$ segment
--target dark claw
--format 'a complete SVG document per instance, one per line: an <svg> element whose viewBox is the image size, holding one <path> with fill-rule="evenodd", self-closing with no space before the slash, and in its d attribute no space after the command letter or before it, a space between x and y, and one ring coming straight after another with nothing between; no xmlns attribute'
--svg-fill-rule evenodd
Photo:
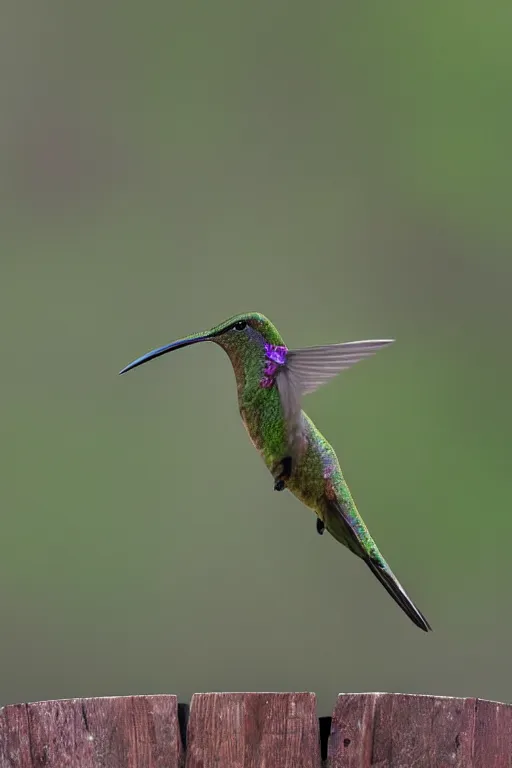
<svg viewBox="0 0 512 768"><path fill-rule="evenodd" d="M284 490L286 481L290 479L292 466L292 457L285 457L281 462L281 468L282 470L275 480L274 486L274 490L279 491Z"/></svg>
<svg viewBox="0 0 512 768"><path fill-rule="evenodd" d="M316 524L316 528L317 532L319 535L323 535L325 529L325 525L323 521L319 518L317 518Z"/></svg>
<svg viewBox="0 0 512 768"><path fill-rule="evenodd" d="M280 477L285 480L289 479L291 475L292 465L292 458L289 456L283 459L281 463L282 467L282 471Z"/></svg>

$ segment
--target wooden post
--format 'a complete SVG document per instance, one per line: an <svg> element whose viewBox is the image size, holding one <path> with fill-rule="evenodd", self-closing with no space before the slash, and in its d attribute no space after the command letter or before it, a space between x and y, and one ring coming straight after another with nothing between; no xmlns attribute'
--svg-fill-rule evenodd
<svg viewBox="0 0 512 768"><path fill-rule="evenodd" d="M320 740L315 695L308 693L212 693L193 695L184 750L182 743L177 699L169 695L60 700L8 706L0 710L0 768L184 768L321 768ZM335 706L329 735L328 718L322 718L323 751L328 755L327 765L331 768L509 768L512 764L512 706L478 699L463 699L415 695L370 693L340 695Z"/></svg>
<svg viewBox="0 0 512 768"><path fill-rule="evenodd" d="M175 696L156 695L151 696L116 697L62 700L7 706L0 711L0 768L181 768L182 751L177 714L177 700Z"/></svg>
<svg viewBox="0 0 512 768"><path fill-rule="evenodd" d="M329 768L415 768L509 768L512 764L512 706L474 698L454 698L418 695L370 693L340 695L334 710L328 749Z"/></svg>
<svg viewBox="0 0 512 768"><path fill-rule="evenodd" d="M187 753L186 768L204 768L216 766L225 768L320 768L320 759L319 727L316 712L316 698L314 694L306 693L277 694L251 693L222 694L196 694L192 697L187 742Z"/></svg>

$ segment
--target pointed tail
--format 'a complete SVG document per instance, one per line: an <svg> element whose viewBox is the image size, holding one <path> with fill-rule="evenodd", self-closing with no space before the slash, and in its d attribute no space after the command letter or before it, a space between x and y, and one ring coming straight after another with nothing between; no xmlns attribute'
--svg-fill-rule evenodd
<svg viewBox="0 0 512 768"><path fill-rule="evenodd" d="M385 563L381 564L370 557L365 557L364 560L372 572L391 596L413 622L417 626L424 631L433 631L426 618L414 604L405 591L390 569Z"/></svg>
<svg viewBox="0 0 512 768"><path fill-rule="evenodd" d="M365 562L386 590L414 624L424 631L433 631L426 618L411 600L389 567L378 551L364 523L359 515L351 497L346 502L335 500L328 500L324 509L324 523L327 529L335 539L347 547Z"/></svg>

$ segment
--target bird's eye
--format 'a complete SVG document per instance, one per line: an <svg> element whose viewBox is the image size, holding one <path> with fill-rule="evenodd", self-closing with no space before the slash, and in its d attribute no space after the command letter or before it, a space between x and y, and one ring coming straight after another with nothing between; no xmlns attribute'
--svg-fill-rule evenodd
<svg viewBox="0 0 512 768"><path fill-rule="evenodd" d="M240 331L246 328L247 324L245 321L240 321L236 323L235 323L233 327L237 330Z"/></svg>

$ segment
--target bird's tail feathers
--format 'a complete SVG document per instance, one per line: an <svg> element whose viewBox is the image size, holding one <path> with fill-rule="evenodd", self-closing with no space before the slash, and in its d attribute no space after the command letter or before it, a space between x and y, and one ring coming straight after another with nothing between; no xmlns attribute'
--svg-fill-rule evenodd
<svg viewBox="0 0 512 768"><path fill-rule="evenodd" d="M426 619L409 597L387 564L378 551L367 529L355 508L348 510L343 502L329 500L325 506L323 520L327 529L333 537L343 544L364 561L389 594L413 622L418 627L425 631L431 631L431 627Z"/></svg>
<svg viewBox="0 0 512 768"><path fill-rule="evenodd" d="M386 590L413 622L417 626L425 631L431 631L432 629L426 618L414 604L405 591L386 563L382 564L370 557L363 558L370 569Z"/></svg>

